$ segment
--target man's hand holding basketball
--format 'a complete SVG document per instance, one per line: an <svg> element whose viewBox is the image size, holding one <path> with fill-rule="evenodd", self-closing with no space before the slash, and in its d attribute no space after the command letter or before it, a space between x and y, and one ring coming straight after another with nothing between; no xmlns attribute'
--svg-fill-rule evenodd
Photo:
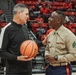
<svg viewBox="0 0 76 75"><path fill-rule="evenodd" d="M18 56L17 59L17 60L22 61L29 61L33 59L34 57L29 58L26 56L20 55L22 56Z"/></svg>

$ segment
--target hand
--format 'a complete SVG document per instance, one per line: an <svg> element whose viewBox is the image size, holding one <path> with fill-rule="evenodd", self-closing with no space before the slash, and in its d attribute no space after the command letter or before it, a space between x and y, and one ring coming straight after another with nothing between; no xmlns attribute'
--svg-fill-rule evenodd
<svg viewBox="0 0 76 75"><path fill-rule="evenodd" d="M29 61L33 59L33 57L31 58L27 58L27 56L26 56L20 55L22 56L19 56L18 55L17 60L22 61Z"/></svg>
<svg viewBox="0 0 76 75"><path fill-rule="evenodd" d="M50 63L56 62L55 61L54 57L50 55L46 55L45 58L46 61Z"/></svg>
<svg viewBox="0 0 76 75"><path fill-rule="evenodd" d="M42 42L45 46L47 44L46 37L45 38Z"/></svg>

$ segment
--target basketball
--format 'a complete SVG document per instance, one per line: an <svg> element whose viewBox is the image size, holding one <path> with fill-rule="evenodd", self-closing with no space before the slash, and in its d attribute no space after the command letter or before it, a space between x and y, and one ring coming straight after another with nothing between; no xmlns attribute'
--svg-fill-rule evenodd
<svg viewBox="0 0 76 75"><path fill-rule="evenodd" d="M26 41L25 41L21 44L20 49L20 53L25 56L27 56L27 58L35 57L36 56L38 52L38 48L37 44L33 41L32 40L28 40Z"/></svg>

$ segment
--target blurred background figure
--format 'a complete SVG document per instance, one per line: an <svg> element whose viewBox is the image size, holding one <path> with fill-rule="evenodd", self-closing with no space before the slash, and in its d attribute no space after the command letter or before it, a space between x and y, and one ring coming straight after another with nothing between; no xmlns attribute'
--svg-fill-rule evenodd
<svg viewBox="0 0 76 75"><path fill-rule="evenodd" d="M0 9L0 22L7 22L7 18L3 11L3 10Z"/></svg>

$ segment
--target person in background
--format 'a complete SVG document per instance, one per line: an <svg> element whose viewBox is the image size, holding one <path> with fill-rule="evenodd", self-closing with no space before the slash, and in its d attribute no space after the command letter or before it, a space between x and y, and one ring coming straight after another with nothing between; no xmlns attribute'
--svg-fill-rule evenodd
<svg viewBox="0 0 76 75"><path fill-rule="evenodd" d="M51 28L49 29L48 29L46 33L46 37L45 37L43 41L42 39L42 44L44 45L48 44L47 43L46 39L48 34L54 30L55 29Z"/></svg>
<svg viewBox="0 0 76 75"><path fill-rule="evenodd" d="M5 66L6 60L0 57L0 68L3 69L4 69L4 75L5 75L6 67ZM1 37L1 33L2 29L7 25L5 23L3 26L1 22L0 24L0 49L1 47L1 41L2 41Z"/></svg>
<svg viewBox="0 0 76 75"><path fill-rule="evenodd" d="M0 23L0 35L1 33L1 31L3 27ZM1 58L0 56L0 67L2 67L2 63ZM1 35L0 36L1 39Z"/></svg>
<svg viewBox="0 0 76 75"><path fill-rule="evenodd" d="M7 22L7 18L2 9L0 9L0 22Z"/></svg>
<svg viewBox="0 0 76 75"><path fill-rule="evenodd" d="M44 23L44 21L40 14L38 14L38 15L34 20L38 23L39 22L40 23Z"/></svg>
<svg viewBox="0 0 76 75"><path fill-rule="evenodd" d="M48 44L47 43L46 39L48 34L54 30L55 29L51 26L50 25L50 18L48 18L48 30L46 32L46 37L45 37L43 41L42 39L42 44L44 45Z"/></svg>
<svg viewBox="0 0 76 75"><path fill-rule="evenodd" d="M1 33L1 37L0 42L1 42L0 47L1 45L0 52L0 57L4 58L5 60L6 58L6 75L32 75L32 61L33 57L28 59L27 60L27 56L25 56L21 55L20 50L20 46L22 43L23 42L26 40L29 40L29 37L27 27L25 30L25 35L23 29L23 25L27 23L27 19L29 18L29 12L28 7L24 4L18 3L20 4L16 4L13 9L13 18L12 22L9 23L11 24L9 24L2 29Z"/></svg>
<svg viewBox="0 0 76 75"><path fill-rule="evenodd" d="M42 26L43 23L42 22L38 22L39 28L37 28L36 38L37 36L38 40L41 40L41 35L46 33L46 31Z"/></svg>
<svg viewBox="0 0 76 75"><path fill-rule="evenodd" d="M63 26L65 18L65 14L61 11L55 11L53 12L52 13L50 19L50 25L54 27L54 30L50 33L48 35L46 39L47 42L45 50L45 59L49 65L48 66L46 69L46 74L44 75L51 75L49 74L54 75L72 75L72 68L70 62L75 61L76 61L76 37L70 30Z"/></svg>

